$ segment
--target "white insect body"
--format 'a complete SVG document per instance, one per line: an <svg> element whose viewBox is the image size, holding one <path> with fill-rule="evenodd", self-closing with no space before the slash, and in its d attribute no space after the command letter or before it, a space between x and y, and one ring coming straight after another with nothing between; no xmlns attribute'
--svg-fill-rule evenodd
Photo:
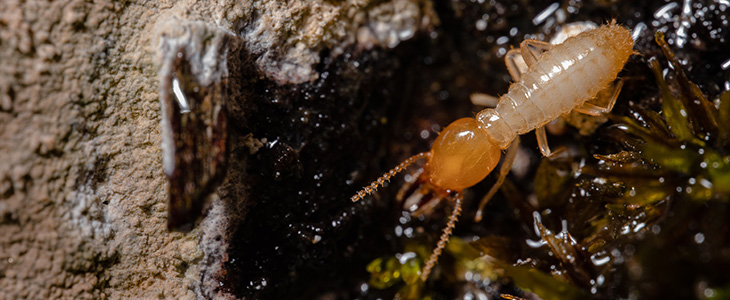
<svg viewBox="0 0 730 300"><path fill-rule="evenodd" d="M552 120L577 108L581 109L583 104L612 82L632 53L633 40L628 30L620 26L612 24L581 33L567 39L562 43L554 46L543 42L528 40L522 43L520 50L515 49L512 55L522 55L529 68L527 72L522 74L513 62L506 62L516 82L511 85L507 94L503 95L495 108L482 110L476 118L480 125L494 130L486 130L487 134L503 149L518 135L540 128ZM608 109L590 107L583 110L587 112L603 112ZM539 50L546 51L540 54ZM507 59L511 56L508 52Z"/></svg>

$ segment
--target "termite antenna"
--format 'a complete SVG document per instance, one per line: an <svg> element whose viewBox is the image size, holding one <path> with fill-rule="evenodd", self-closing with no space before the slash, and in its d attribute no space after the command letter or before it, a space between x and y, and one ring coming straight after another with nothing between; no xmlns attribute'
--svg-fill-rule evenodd
<svg viewBox="0 0 730 300"><path fill-rule="evenodd" d="M426 281L431 271L435 265L438 260L438 258L448 242L448 240L451 235L459 216L461 213L461 206L462 198L461 194L457 193L454 198L455 202L453 210L448 222L446 226L443 231L437 246L432 253L422 272L421 277L421 281Z"/></svg>
<svg viewBox="0 0 730 300"><path fill-rule="evenodd" d="M376 191L379 187L384 185L385 182L389 182L390 178L398 174L417 161L428 157L430 152L423 152L408 158L395 167L361 190L351 197L351 202L356 202L371 194Z"/></svg>

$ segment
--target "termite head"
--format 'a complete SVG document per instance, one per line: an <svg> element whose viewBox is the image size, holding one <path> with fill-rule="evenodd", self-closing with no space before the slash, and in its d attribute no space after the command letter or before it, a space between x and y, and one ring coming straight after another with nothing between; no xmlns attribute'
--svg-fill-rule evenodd
<svg viewBox="0 0 730 300"><path fill-rule="evenodd" d="M443 130L435 141L430 152L428 160L424 167L424 174L433 185L441 189L459 192L474 185L484 179L498 163L501 155L501 150L499 146L495 145L485 132L480 129L476 120L472 118L462 118L452 123Z"/></svg>
<svg viewBox="0 0 730 300"><path fill-rule="evenodd" d="M501 155L501 148L493 140L486 131L479 126L480 122L472 118L462 118L452 123L443 130L435 141L430 152L422 153L409 158L364 188L350 199L355 202L372 193L396 174L403 171L414 162L423 158L428 159L415 183L404 186L398 196L398 200L404 200L403 205L413 215L428 214L442 199L446 198L454 201L453 209L448 222L442 233L438 243L422 271L420 277L424 282L428 277L438 258L452 233L461 211L462 201L461 191L474 185L485 178L497 164Z"/></svg>
<svg viewBox="0 0 730 300"><path fill-rule="evenodd" d="M397 166L352 196L351 200L355 202L374 192L398 173L403 171L409 166L421 159L427 158L428 160L423 167L424 171L418 176L417 185L427 183L429 187L425 190L432 191L441 196L446 196L452 193L458 193L465 189L474 185L484 179L498 163L501 155L501 147L487 135L484 128L480 128L477 121L472 118L462 118L452 123L443 130L435 141L430 151L418 154L405 160Z"/></svg>

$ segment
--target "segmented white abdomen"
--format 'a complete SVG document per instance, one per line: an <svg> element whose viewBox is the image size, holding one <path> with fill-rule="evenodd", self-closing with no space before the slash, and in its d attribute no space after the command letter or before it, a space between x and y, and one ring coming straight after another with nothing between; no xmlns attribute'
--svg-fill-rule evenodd
<svg viewBox="0 0 730 300"><path fill-rule="evenodd" d="M494 111L485 110L476 117L481 122L491 122L495 124L484 123L484 128L499 127L486 132L499 144L506 145L516 136L529 132L574 109L593 97L602 89L614 80L632 52L632 40L628 30L618 25L607 25L579 34L543 53L521 78L521 80L512 84L507 94L503 95Z"/></svg>

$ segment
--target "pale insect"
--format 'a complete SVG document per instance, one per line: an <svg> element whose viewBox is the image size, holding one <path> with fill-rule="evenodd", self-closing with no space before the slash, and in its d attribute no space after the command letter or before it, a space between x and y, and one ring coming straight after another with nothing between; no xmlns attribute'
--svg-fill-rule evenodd
<svg viewBox="0 0 730 300"><path fill-rule="evenodd" d="M601 124L605 123L608 119L599 111L592 109L592 105L600 107L606 107L609 112L611 110L623 85L623 79L618 79L617 81L603 89L595 96L584 104L582 108L577 108L550 122L544 128L553 135L560 135L566 132L566 124L569 124L578 129L580 135L587 136L593 133ZM578 35L582 32L595 29L599 26L590 21L566 23L553 35L549 42L552 45L557 45L563 43L567 38ZM471 103L477 106L495 107L500 98L491 95L480 93L474 93L470 95ZM528 68L518 49L511 53L511 57L505 57L520 73L526 73Z"/></svg>
<svg viewBox="0 0 730 300"><path fill-rule="evenodd" d="M355 202L374 192L392 177L420 159L427 158L416 183L420 194L433 193L436 200L446 198L454 201L454 207L437 245L421 273L421 280L426 280L448 240L460 214L462 202L461 191L481 181L494 169L500 159L502 150L507 150L497 181L480 203L474 219L479 222L482 217L482 209L502 184L514 161L519 142L517 136L535 129L540 149L544 156L550 155L544 127L550 121L573 110L594 114L606 113L612 105L601 107L585 103L605 87L612 83L632 53L633 41L629 30L613 23L583 32L556 45L536 40L525 40L520 45L520 49L512 49L505 56L507 68L514 81L506 94L500 97L496 107L482 110L473 118L464 118L454 121L443 130L434 142L430 151L418 154L409 158L364 188L350 199ZM525 73L515 64L516 57L522 57L528 68Z"/></svg>

